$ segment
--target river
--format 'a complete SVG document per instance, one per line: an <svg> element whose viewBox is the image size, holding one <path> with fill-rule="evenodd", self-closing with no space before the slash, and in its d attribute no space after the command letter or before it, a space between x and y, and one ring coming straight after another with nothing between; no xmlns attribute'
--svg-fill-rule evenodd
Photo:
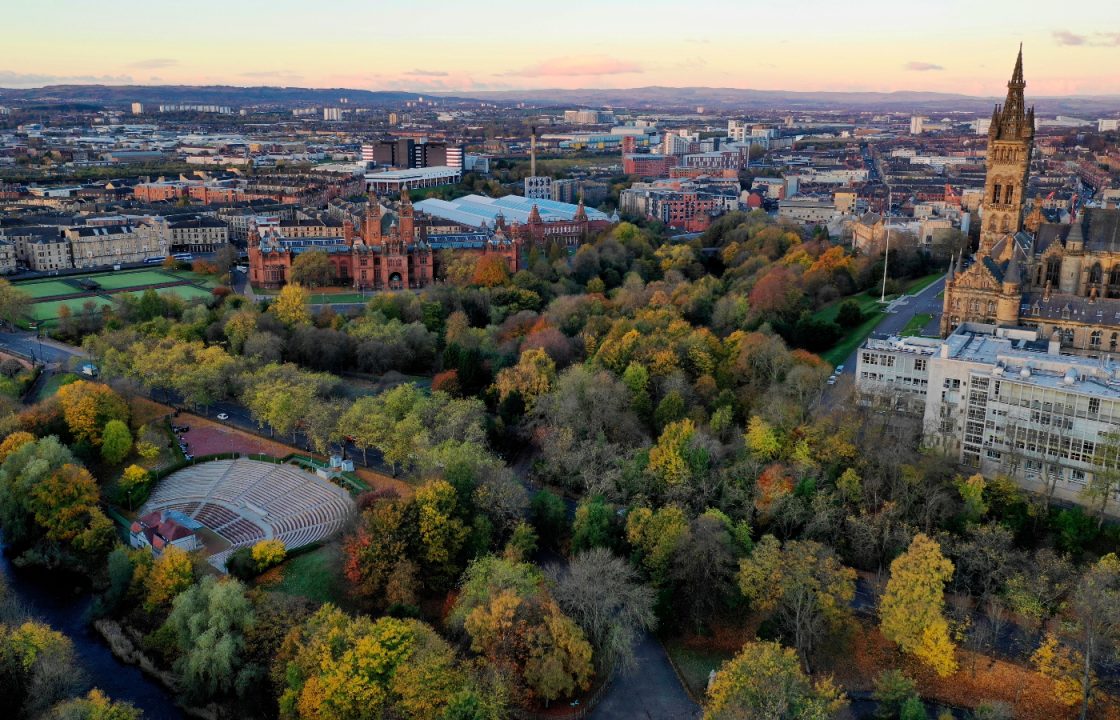
<svg viewBox="0 0 1120 720"><path fill-rule="evenodd" d="M51 583L41 576L14 568L0 543L0 570L10 589L23 603L34 618L44 622L71 639L79 668L86 674L89 686L99 688L112 699L127 701L143 711L145 720L182 720L186 717L163 686L142 673L137 667L119 662L85 618L93 599L90 593Z"/></svg>

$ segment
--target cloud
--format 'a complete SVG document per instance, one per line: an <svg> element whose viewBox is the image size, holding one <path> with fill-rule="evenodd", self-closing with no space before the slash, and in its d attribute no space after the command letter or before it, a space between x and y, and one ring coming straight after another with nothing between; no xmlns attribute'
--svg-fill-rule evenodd
<svg viewBox="0 0 1120 720"><path fill-rule="evenodd" d="M1057 44L1062 45L1078 46L1086 43L1087 38L1083 35L1078 35L1069 31L1061 30L1052 32L1053 38Z"/></svg>
<svg viewBox="0 0 1120 720"><path fill-rule="evenodd" d="M571 77L627 74L643 72L643 67L635 63L604 57L588 57L586 58L558 58L538 63L521 69L498 74L498 76L537 77Z"/></svg>
<svg viewBox="0 0 1120 720"><path fill-rule="evenodd" d="M449 73L442 71L416 69L403 73L406 75L424 77L445 77L449 76Z"/></svg>
<svg viewBox="0 0 1120 720"><path fill-rule="evenodd" d="M1057 45L1071 46L1115 47L1120 45L1120 32L1097 32L1090 34L1079 34L1066 30L1052 31L1052 36Z"/></svg>
<svg viewBox="0 0 1120 720"><path fill-rule="evenodd" d="M910 61L904 65L904 69L911 71L925 72L926 71L940 71L944 69L941 65L933 63L917 61Z"/></svg>
<svg viewBox="0 0 1120 720"><path fill-rule="evenodd" d="M178 65L179 61L172 58L149 58L140 60L127 64L127 67L139 69L157 69L171 67Z"/></svg>
<svg viewBox="0 0 1120 720"><path fill-rule="evenodd" d="M23 73L6 70L0 70L0 87L36 87L55 84L131 84L135 81L132 76L126 75L57 75L38 73Z"/></svg>

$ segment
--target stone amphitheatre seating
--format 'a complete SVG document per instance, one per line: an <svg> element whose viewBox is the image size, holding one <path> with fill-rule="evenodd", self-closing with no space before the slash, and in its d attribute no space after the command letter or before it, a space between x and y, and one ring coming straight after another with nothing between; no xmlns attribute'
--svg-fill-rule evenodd
<svg viewBox="0 0 1120 720"><path fill-rule="evenodd" d="M321 540L339 530L353 511L353 503L346 491L296 467L246 459L212 461L191 466L164 478L156 487L139 513L144 514L156 510L177 510L193 518L229 542L231 547L210 557L210 563L222 570L229 555L238 548L265 539L281 539L289 550Z"/></svg>

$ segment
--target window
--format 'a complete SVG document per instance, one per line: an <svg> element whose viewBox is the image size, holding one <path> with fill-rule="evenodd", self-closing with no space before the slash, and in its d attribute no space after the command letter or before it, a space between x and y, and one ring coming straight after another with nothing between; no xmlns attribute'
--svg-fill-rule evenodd
<svg viewBox="0 0 1120 720"><path fill-rule="evenodd" d="M1088 410L1090 414L1098 414L1100 409L1100 398L1090 398L1089 401Z"/></svg>
<svg viewBox="0 0 1120 720"><path fill-rule="evenodd" d="M917 358L914 362L914 371L925 371L926 369L927 360L924 358Z"/></svg>

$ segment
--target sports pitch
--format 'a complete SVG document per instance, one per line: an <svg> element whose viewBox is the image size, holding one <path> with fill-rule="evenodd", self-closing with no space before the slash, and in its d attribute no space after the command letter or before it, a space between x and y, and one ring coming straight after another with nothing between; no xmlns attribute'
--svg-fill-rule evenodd
<svg viewBox="0 0 1120 720"><path fill-rule="evenodd" d="M40 298L56 296L62 296L78 294L81 292L78 288L62 280L42 280L24 283L16 283L15 288L34 298Z"/></svg>
<svg viewBox="0 0 1120 720"><path fill-rule="evenodd" d="M96 282L105 290L113 290L133 288L140 288L173 282L181 282L182 278L157 270L142 270L130 272L118 272L85 276Z"/></svg>
<svg viewBox="0 0 1120 720"><path fill-rule="evenodd" d="M174 295L185 301L211 297L209 287L215 284L213 279L191 273L177 274L160 269L143 269L127 271L102 272L70 276L66 278L36 280L16 283L16 287L38 301L30 305L27 315L30 320L50 324L58 318L61 307L68 306L72 314L79 314L87 301L93 301L98 307L112 305L111 297L115 294L141 295L145 289L160 285L166 285L154 290L161 295ZM79 280L91 279L100 286L93 296L79 286ZM168 283L182 283L177 285L166 286ZM40 300L43 298L55 298L50 300Z"/></svg>
<svg viewBox="0 0 1120 720"><path fill-rule="evenodd" d="M30 306L29 314L32 319L38 321L49 321L57 319L63 306L69 306L72 315L77 315L82 311L85 303L91 300L97 307L112 305L107 298L100 296L92 297L76 298L68 300L56 300L36 303Z"/></svg>

